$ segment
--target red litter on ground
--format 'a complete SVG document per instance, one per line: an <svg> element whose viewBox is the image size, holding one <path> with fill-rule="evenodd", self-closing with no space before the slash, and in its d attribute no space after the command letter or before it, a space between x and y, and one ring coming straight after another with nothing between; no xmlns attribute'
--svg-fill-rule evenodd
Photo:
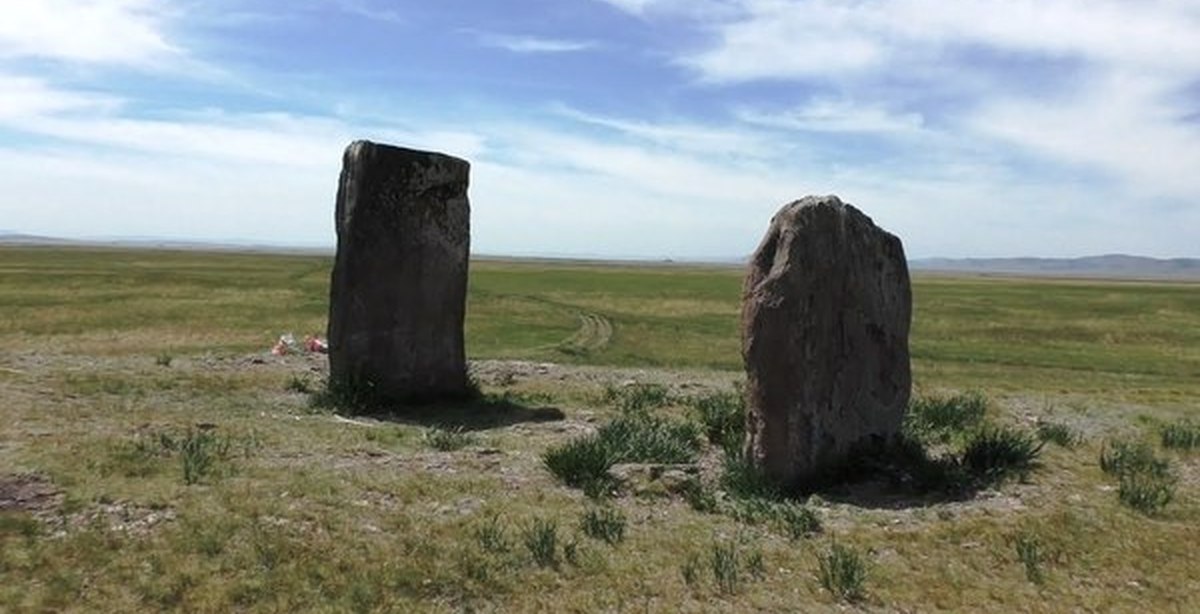
<svg viewBox="0 0 1200 614"><path fill-rule="evenodd" d="M298 343L292 333L287 333L280 336L277 342L271 347L271 355L281 356L289 354L306 353L319 353L323 354L328 353L328 343L323 339L314 335L307 335L302 343Z"/></svg>

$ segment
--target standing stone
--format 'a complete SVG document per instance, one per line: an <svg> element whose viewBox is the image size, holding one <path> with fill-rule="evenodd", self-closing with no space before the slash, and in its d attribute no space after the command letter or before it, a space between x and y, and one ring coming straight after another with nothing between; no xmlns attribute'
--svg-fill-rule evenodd
<svg viewBox="0 0 1200 614"><path fill-rule="evenodd" d="M464 396L468 391L463 332L468 268L469 240L468 162L441 154L400 148L356 140L345 149L336 202L337 255L332 275L328 332L331 383L360 389L366 385L374 399L391 401L423 401Z"/></svg>
<svg viewBox="0 0 1200 614"><path fill-rule="evenodd" d="M743 290L742 332L743 356L747 372L747 458L785 488L800 488L818 484L857 450L886 442L899 432L909 397L911 381L908 344L911 310L911 287L902 242L876 226L868 216L834 196L810 196L784 206L772 219L768 232L753 257Z"/></svg>

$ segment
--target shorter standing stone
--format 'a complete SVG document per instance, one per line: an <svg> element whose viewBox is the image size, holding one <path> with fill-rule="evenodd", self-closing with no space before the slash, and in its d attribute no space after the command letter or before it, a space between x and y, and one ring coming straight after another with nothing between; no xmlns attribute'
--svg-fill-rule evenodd
<svg viewBox="0 0 1200 614"><path fill-rule="evenodd" d="M820 482L826 473L840 467L856 449L886 442L899 432L909 397L911 381L908 345L911 310L911 288L903 246L898 238L878 228L868 216L834 196L807 197L785 206L773 217L768 232L753 257L744 286L742 320L743 355L747 372L747 458L773 479L787 488L800 488Z"/></svg>
<svg viewBox="0 0 1200 614"><path fill-rule="evenodd" d="M337 254L331 281L328 334L331 384L365 388L374 399L399 402L459 397L469 393L463 336L469 252L469 164L463 160L441 154L357 141L345 150L336 203Z"/></svg>

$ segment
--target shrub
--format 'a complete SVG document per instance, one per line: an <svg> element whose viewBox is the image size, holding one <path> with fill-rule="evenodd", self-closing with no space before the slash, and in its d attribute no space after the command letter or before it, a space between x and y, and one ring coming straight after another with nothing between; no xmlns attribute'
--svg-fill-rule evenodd
<svg viewBox="0 0 1200 614"><path fill-rule="evenodd" d="M854 549L840 544L835 541L827 551L817 553L818 569L818 578L822 586L837 598L852 602L861 600L865 595L865 584L867 573L866 565L861 555Z"/></svg>
<svg viewBox="0 0 1200 614"><path fill-rule="evenodd" d="M1167 449L1192 450L1200 447L1200 424L1187 420L1183 420L1163 426L1160 432L1162 446Z"/></svg>
<svg viewBox="0 0 1200 614"><path fill-rule="evenodd" d="M962 464L973 476L988 482L1001 481L1014 475L1023 480L1036 468L1042 445L1031 436L1017 430L1005 427L994 427L981 430L970 440L962 454Z"/></svg>
<svg viewBox="0 0 1200 614"><path fill-rule="evenodd" d="M603 541L611 545L615 545L623 540L626 524L626 520L619 510L609 507L593 508L586 511L581 522L581 527L584 533L590 537Z"/></svg>
<svg viewBox="0 0 1200 614"><path fill-rule="evenodd" d="M557 525L553 520L535 519L523 532L523 542L536 564L541 567L558 567L558 560L557 545L558 541L557 530Z"/></svg>
<svg viewBox="0 0 1200 614"><path fill-rule="evenodd" d="M945 443L956 437L964 436L982 424L987 410L987 399L976 391L947 397L937 396L915 398L910 402L904 428L918 437L931 439Z"/></svg>
<svg viewBox="0 0 1200 614"><path fill-rule="evenodd" d="M706 437L710 443L726 448L733 446L740 446L745 434L745 407L744 398L740 391L733 392L720 392L691 399L689 403L696 418L703 425Z"/></svg>
<svg viewBox="0 0 1200 614"><path fill-rule="evenodd" d="M1053 443L1061 447L1068 448L1072 448L1080 442L1080 436L1067 426L1062 424L1050 422L1043 422L1039 421L1036 427L1039 440L1043 442Z"/></svg>
<svg viewBox="0 0 1200 614"><path fill-rule="evenodd" d="M423 440L425 444L434 449L441 451L455 451L466 447L475 443L476 437L471 433L466 432L460 427L452 428L430 427L423 432Z"/></svg>

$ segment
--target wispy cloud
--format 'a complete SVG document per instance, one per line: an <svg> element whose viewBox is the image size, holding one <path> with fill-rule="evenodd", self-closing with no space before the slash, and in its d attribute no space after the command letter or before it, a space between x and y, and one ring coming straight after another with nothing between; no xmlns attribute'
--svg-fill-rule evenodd
<svg viewBox="0 0 1200 614"><path fill-rule="evenodd" d="M369 0L334 0L334 5L345 13L373 21L395 24L403 24L408 22L399 11L388 8L383 8Z"/></svg>
<svg viewBox="0 0 1200 614"><path fill-rule="evenodd" d="M530 36L508 35L492 33L476 33L480 44L489 47L503 49L514 53L531 54L546 54L580 52L593 49L598 47L598 42L586 40L575 40Z"/></svg>
<svg viewBox="0 0 1200 614"><path fill-rule="evenodd" d="M778 151L779 143L753 131L724 128L706 124L636 120L604 116L586 112L561 104L551 106L555 114L586 125L605 128L623 136L650 143L656 146L685 152L707 154L717 153L753 157L764 151Z"/></svg>
<svg viewBox="0 0 1200 614"><path fill-rule="evenodd" d="M766 111L743 108L735 111L735 115L741 120L752 125L793 130L817 132L866 133L892 134L910 133L921 129L924 122L922 114L913 112L893 112L880 103L862 104L843 99L816 98L806 105L783 111Z"/></svg>

